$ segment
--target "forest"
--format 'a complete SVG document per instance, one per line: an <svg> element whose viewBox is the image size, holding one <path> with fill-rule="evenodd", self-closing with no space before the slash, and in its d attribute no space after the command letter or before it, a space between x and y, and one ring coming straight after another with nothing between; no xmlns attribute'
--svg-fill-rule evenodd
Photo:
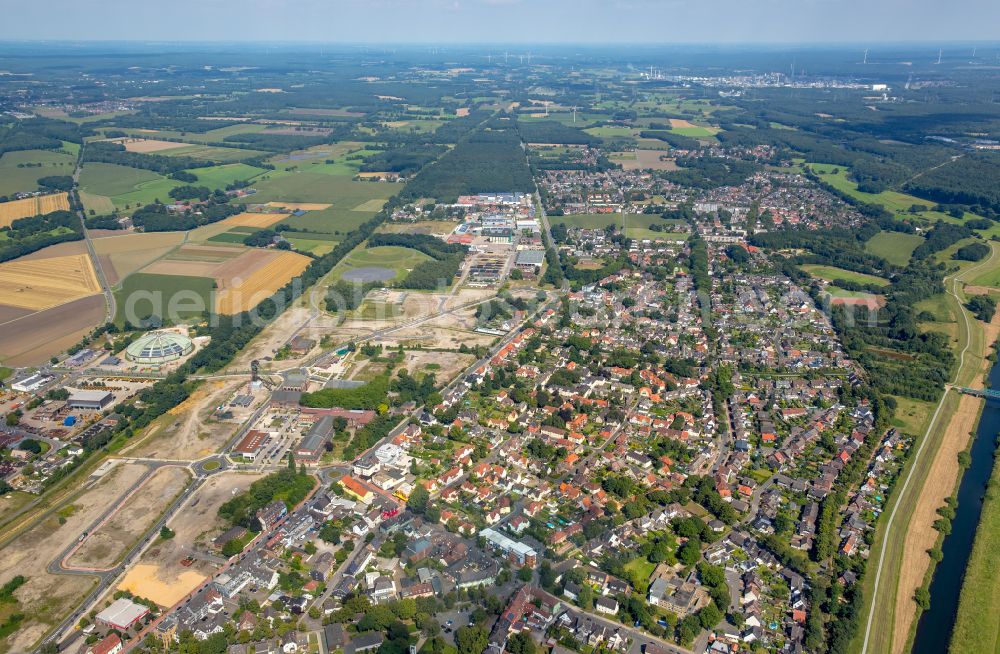
<svg viewBox="0 0 1000 654"><path fill-rule="evenodd" d="M191 209L180 212L171 212L164 204L150 204L136 210L132 216L133 224L147 232L174 231L186 231L200 226L217 222L235 214L240 213L241 207L220 202L211 202L197 206L197 212Z"/></svg>
<svg viewBox="0 0 1000 654"><path fill-rule="evenodd" d="M78 217L72 211L58 211L45 215L14 220L9 227L0 228L0 262L12 260L54 244L70 241L81 240L83 236Z"/></svg>
<svg viewBox="0 0 1000 654"><path fill-rule="evenodd" d="M424 167L407 185L402 194L403 199L435 198L446 203L452 203L461 195L498 191L515 191L532 192L535 186L517 131L507 119L491 121L490 127L477 130L462 140L435 162Z"/></svg>

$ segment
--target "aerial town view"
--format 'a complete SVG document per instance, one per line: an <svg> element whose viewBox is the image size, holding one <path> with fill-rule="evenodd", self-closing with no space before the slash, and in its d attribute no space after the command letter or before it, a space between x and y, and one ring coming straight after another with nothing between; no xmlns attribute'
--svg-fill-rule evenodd
<svg viewBox="0 0 1000 654"><path fill-rule="evenodd" d="M0 654L1000 654L1000 373L993 369L1000 330L1000 78L1000 8L982 0L847 3L619 2L233 0L112 3L43 0L7 9L0 30Z"/></svg>

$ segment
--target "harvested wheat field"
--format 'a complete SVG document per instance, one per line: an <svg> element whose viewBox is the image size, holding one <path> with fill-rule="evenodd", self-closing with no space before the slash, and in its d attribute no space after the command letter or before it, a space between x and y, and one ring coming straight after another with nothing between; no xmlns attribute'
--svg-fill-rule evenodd
<svg viewBox="0 0 1000 654"><path fill-rule="evenodd" d="M250 309L255 306L304 270L311 262L311 258L292 252L281 252L262 265L249 270L234 269L231 265L245 258L242 256L223 266L230 269L229 274L225 277L218 278L220 288L216 295L216 312L222 314L233 314ZM216 274L222 276L221 268Z"/></svg>
<svg viewBox="0 0 1000 654"><path fill-rule="evenodd" d="M75 553L68 559L67 566L96 569L107 569L113 567L129 548L138 541L185 486L191 477L184 468L171 466L159 469L129 496L106 522L87 536Z"/></svg>
<svg viewBox="0 0 1000 654"><path fill-rule="evenodd" d="M69 210L68 193L57 193L0 203L0 227L10 226L13 221L17 219L46 214L61 210Z"/></svg>
<svg viewBox="0 0 1000 654"><path fill-rule="evenodd" d="M672 128L693 128L698 127L685 119L681 119L671 118L670 123Z"/></svg>
<svg viewBox="0 0 1000 654"><path fill-rule="evenodd" d="M141 273L204 277L213 277L215 273L219 268L221 264L219 262L184 260L160 259L141 269Z"/></svg>
<svg viewBox="0 0 1000 654"><path fill-rule="evenodd" d="M284 202L272 201L267 203L267 206L275 208L283 208L292 211L300 210L307 211L318 211L330 208L333 205L326 203L314 203L292 202Z"/></svg>
<svg viewBox="0 0 1000 654"><path fill-rule="evenodd" d="M20 310L0 305L0 318L5 320L0 326L0 359L5 365L20 366L38 365L76 343L88 332L101 323L105 316L106 306L103 295L96 294L42 311Z"/></svg>
<svg viewBox="0 0 1000 654"><path fill-rule="evenodd" d="M230 245L186 244L168 254L164 259L175 260L186 260L220 262L228 261L246 252L246 248L238 245Z"/></svg>
<svg viewBox="0 0 1000 654"><path fill-rule="evenodd" d="M240 226L266 228L281 221L289 217L290 213L260 213L244 212L224 219L221 223L232 226Z"/></svg>
<svg viewBox="0 0 1000 654"><path fill-rule="evenodd" d="M0 304L36 310L51 308L102 291L88 255L80 254L45 259L17 260L0 264Z"/></svg>
<svg viewBox="0 0 1000 654"><path fill-rule="evenodd" d="M102 261L110 261L113 266L115 278L122 279L161 257L182 242L184 237L182 232L161 232L157 233L134 233L94 240L94 246Z"/></svg>
<svg viewBox="0 0 1000 654"><path fill-rule="evenodd" d="M79 241L71 241L49 246L17 258L16 261L26 261L48 259L73 255L79 255L87 253L86 243L80 239Z"/></svg>

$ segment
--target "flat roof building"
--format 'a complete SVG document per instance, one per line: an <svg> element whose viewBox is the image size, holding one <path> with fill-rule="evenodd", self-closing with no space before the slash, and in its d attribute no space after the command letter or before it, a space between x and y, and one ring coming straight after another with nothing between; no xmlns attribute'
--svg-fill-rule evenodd
<svg viewBox="0 0 1000 654"><path fill-rule="evenodd" d="M544 250L520 250L517 254L515 265L519 267L532 268L540 266L544 263L545 255Z"/></svg>
<svg viewBox="0 0 1000 654"><path fill-rule="evenodd" d="M149 613L149 608L125 598L119 598L96 616L96 621L110 627L124 632Z"/></svg>
<svg viewBox="0 0 1000 654"><path fill-rule="evenodd" d="M329 416L323 416L311 426L296 448L294 455L296 459L318 460L322 452L325 443L327 439L333 432L333 417Z"/></svg>
<svg viewBox="0 0 1000 654"><path fill-rule="evenodd" d="M73 390L66 403L70 408L97 411L102 410L112 403L114 398L111 392L99 390Z"/></svg>
<svg viewBox="0 0 1000 654"><path fill-rule="evenodd" d="M242 457L247 460L252 461L259 455L264 448L264 443L268 437L268 433L257 430L250 430L233 449L233 453Z"/></svg>

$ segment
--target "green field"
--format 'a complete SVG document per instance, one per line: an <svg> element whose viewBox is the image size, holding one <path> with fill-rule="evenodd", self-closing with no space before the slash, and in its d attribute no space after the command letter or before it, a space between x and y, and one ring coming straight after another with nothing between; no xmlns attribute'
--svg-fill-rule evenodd
<svg viewBox="0 0 1000 654"><path fill-rule="evenodd" d="M886 287L889 283L887 279L830 266L811 264L801 266L801 268L813 276L828 281L841 280L852 281L862 284L868 283Z"/></svg>
<svg viewBox="0 0 1000 654"><path fill-rule="evenodd" d="M344 272L353 269L367 267L379 267L391 269L396 273L393 281L398 281L404 278L408 271L420 263L429 260L429 256L410 248L391 246L384 246L369 248L359 246L337 265L331 275L330 281L338 281Z"/></svg>
<svg viewBox="0 0 1000 654"><path fill-rule="evenodd" d="M115 323L122 324L131 311L134 316L141 318L152 314L161 315L166 323L168 317L160 314L169 313L171 299L177 302L177 317L185 318L197 315L202 311L188 309L199 307L211 309L213 305L213 292L215 280L205 277L140 273L129 275L115 293L118 311Z"/></svg>
<svg viewBox="0 0 1000 654"><path fill-rule="evenodd" d="M865 250L888 261L893 264L900 266L904 266L908 263L913 251L924 240L920 235L897 232L888 232L884 231L877 234L866 243Z"/></svg>
<svg viewBox="0 0 1000 654"><path fill-rule="evenodd" d="M614 224L620 227L624 224L629 229L648 229L650 225L659 224L665 226L674 225L678 221L665 220L656 214L629 214L625 218L620 212L610 214L569 214L561 216L548 216L549 222L552 226L563 222L569 227L577 227L587 229L599 229ZM669 233L663 232L664 237L670 237Z"/></svg>
<svg viewBox="0 0 1000 654"><path fill-rule="evenodd" d="M292 245L294 249L310 253L319 256L329 253L337 245L338 241L310 239L292 235L293 233L290 232L286 234L286 238Z"/></svg>
<svg viewBox="0 0 1000 654"><path fill-rule="evenodd" d="M185 132L169 130L164 130L151 132L138 129L126 129L120 130L137 137L149 139L159 139L178 140L195 144L206 144L221 143L226 136L244 133L253 133L260 132L266 129L265 125L242 123L230 124L205 132Z"/></svg>
<svg viewBox="0 0 1000 654"><path fill-rule="evenodd" d="M114 164L91 162L84 165L80 177L80 189L86 193L110 198L116 207L145 205L155 201L170 202L169 191L182 184L153 172Z"/></svg>
<svg viewBox="0 0 1000 654"><path fill-rule="evenodd" d="M816 163L805 163L823 180L838 190L866 203L880 204L890 211L897 212L908 211L915 203L930 206L936 204L907 194L894 191L886 191L876 194L862 192L857 189L857 184L848 178L849 171L847 167L830 164Z"/></svg>
<svg viewBox="0 0 1000 654"><path fill-rule="evenodd" d="M269 154L269 153L262 151L203 145L195 144L185 146L156 153L166 156L185 156L201 160L228 163Z"/></svg>
<svg viewBox="0 0 1000 654"><path fill-rule="evenodd" d="M210 237L205 241L208 242L230 244L242 244L248 235L260 230L252 229L249 232L237 227Z"/></svg>
<svg viewBox="0 0 1000 654"><path fill-rule="evenodd" d="M4 153L0 160L0 196L11 195L17 192L30 192L38 190L37 179L45 176L72 175L75 164L75 156L63 150L27 150ZM23 167L30 163L32 167Z"/></svg>
<svg viewBox="0 0 1000 654"><path fill-rule="evenodd" d="M198 181L192 183L193 185L204 186L214 189L224 189L227 185L239 180L250 180L264 173L265 169L258 168L240 163L233 163L216 166L191 169L187 171L197 176Z"/></svg>
<svg viewBox="0 0 1000 654"><path fill-rule="evenodd" d="M672 133L693 138L697 138L702 139L714 137L720 130L716 128L697 126L691 127L675 127L668 130Z"/></svg>
<svg viewBox="0 0 1000 654"><path fill-rule="evenodd" d="M313 211L282 221L293 227L328 234L343 234L355 229L376 214L378 209L372 209L373 200L386 200L399 189L399 185L391 183L359 182L352 181L350 177L306 172L272 171L255 183L258 194L241 198L239 202L253 204L274 201L328 203L333 206L325 210Z"/></svg>

